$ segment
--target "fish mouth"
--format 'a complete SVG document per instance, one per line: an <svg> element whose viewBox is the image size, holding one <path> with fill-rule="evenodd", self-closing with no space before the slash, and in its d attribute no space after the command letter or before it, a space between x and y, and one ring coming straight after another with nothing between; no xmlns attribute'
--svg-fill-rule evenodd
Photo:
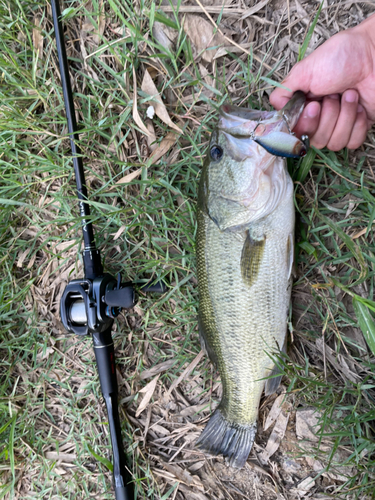
<svg viewBox="0 0 375 500"><path fill-rule="evenodd" d="M306 98L303 92L297 91L284 107L278 111L262 111L243 108L228 104L222 105L219 111L219 116L218 128L223 131L237 138L248 138L252 139L256 131L260 126L262 131L261 136L276 130L286 129L285 131L290 133L297 123L300 116L304 108Z"/></svg>
<svg viewBox="0 0 375 500"><path fill-rule="evenodd" d="M308 148L308 141L299 139L293 134L292 130L297 123L300 116L303 111L306 99L303 92L297 91L286 105L279 111L267 112L241 108L227 104L221 106L218 128L226 137L230 150L229 154L238 162L255 153L254 142L258 144L269 153L275 156L298 158L305 156ZM256 153L260 154L258 149Z"/></svg>

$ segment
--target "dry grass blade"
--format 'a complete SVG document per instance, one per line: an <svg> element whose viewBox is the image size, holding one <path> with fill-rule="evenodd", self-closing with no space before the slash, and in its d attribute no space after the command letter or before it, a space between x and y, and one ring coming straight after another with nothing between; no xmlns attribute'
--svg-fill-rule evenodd
<svg viewBox="0 0 375 500"><path fill-rule="evenodd" d="M133 94L133 118L135 122L141 130L146 136L151 136L151 132L147 129L140 116L138 111L137 102L137 89L136 76L135 69L133 66L133 83L134 87Z"/></svg>

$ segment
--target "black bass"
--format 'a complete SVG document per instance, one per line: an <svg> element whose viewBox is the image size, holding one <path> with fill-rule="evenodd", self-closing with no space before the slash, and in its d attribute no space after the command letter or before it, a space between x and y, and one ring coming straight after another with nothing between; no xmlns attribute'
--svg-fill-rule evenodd
<svg viewBox="0 0 375 500"><path fill-rule="evenodd" d="M285 346L288 307L290 301L295 219L293 197L293 183L287 171L284 157L299 157L306 154L306 139L300 140L291 133L304 107L305 95L298 91L280 112L262 112L225 105L221 107L218 125L212 134L208 152L201 174L197 212L198 226L196 245L199 297L199 328L202 346L219 371L223 388L222 400L198 440L197 447L214 455L223 454L231 466L240 468L245 464L255 439L259 402L264 389L266 395L274 393L280 382L271 358Z"/></svg>

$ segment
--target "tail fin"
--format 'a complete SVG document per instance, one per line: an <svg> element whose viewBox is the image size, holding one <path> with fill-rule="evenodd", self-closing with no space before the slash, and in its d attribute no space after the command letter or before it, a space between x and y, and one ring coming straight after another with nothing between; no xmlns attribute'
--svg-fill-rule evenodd
<svg viewBox="0 0 375 500"><path fill-rule="evenodd" d="M236 468L242 468L245 464L253 444L256 432L256 423L249 425L243 425L227 421L218 407L211 417L196 444L197 448L214 455L222 454L226 459L229 465Z"/></svg>

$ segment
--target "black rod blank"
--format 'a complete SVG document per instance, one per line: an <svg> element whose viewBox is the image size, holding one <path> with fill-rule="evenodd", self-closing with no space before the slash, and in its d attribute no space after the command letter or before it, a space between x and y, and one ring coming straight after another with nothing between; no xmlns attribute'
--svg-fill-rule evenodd
<svg viewBox="0 0 375 500"><path fill-rule="evenodd" d="M90 215L89 205L86 203L87 199L87 191L80 148L77 143L79 139L71 86L69 74L69 70L64 39L64 35L61 20L61 12L58 0L51 0L51 5L52 9L57 51L59 62L62 87L65 105L66 114L74 167L78 195L79 201L80 213L82 217L83 234L85 249L95 249L95 244L93 230L91 222L87 219Z"/></svg>

